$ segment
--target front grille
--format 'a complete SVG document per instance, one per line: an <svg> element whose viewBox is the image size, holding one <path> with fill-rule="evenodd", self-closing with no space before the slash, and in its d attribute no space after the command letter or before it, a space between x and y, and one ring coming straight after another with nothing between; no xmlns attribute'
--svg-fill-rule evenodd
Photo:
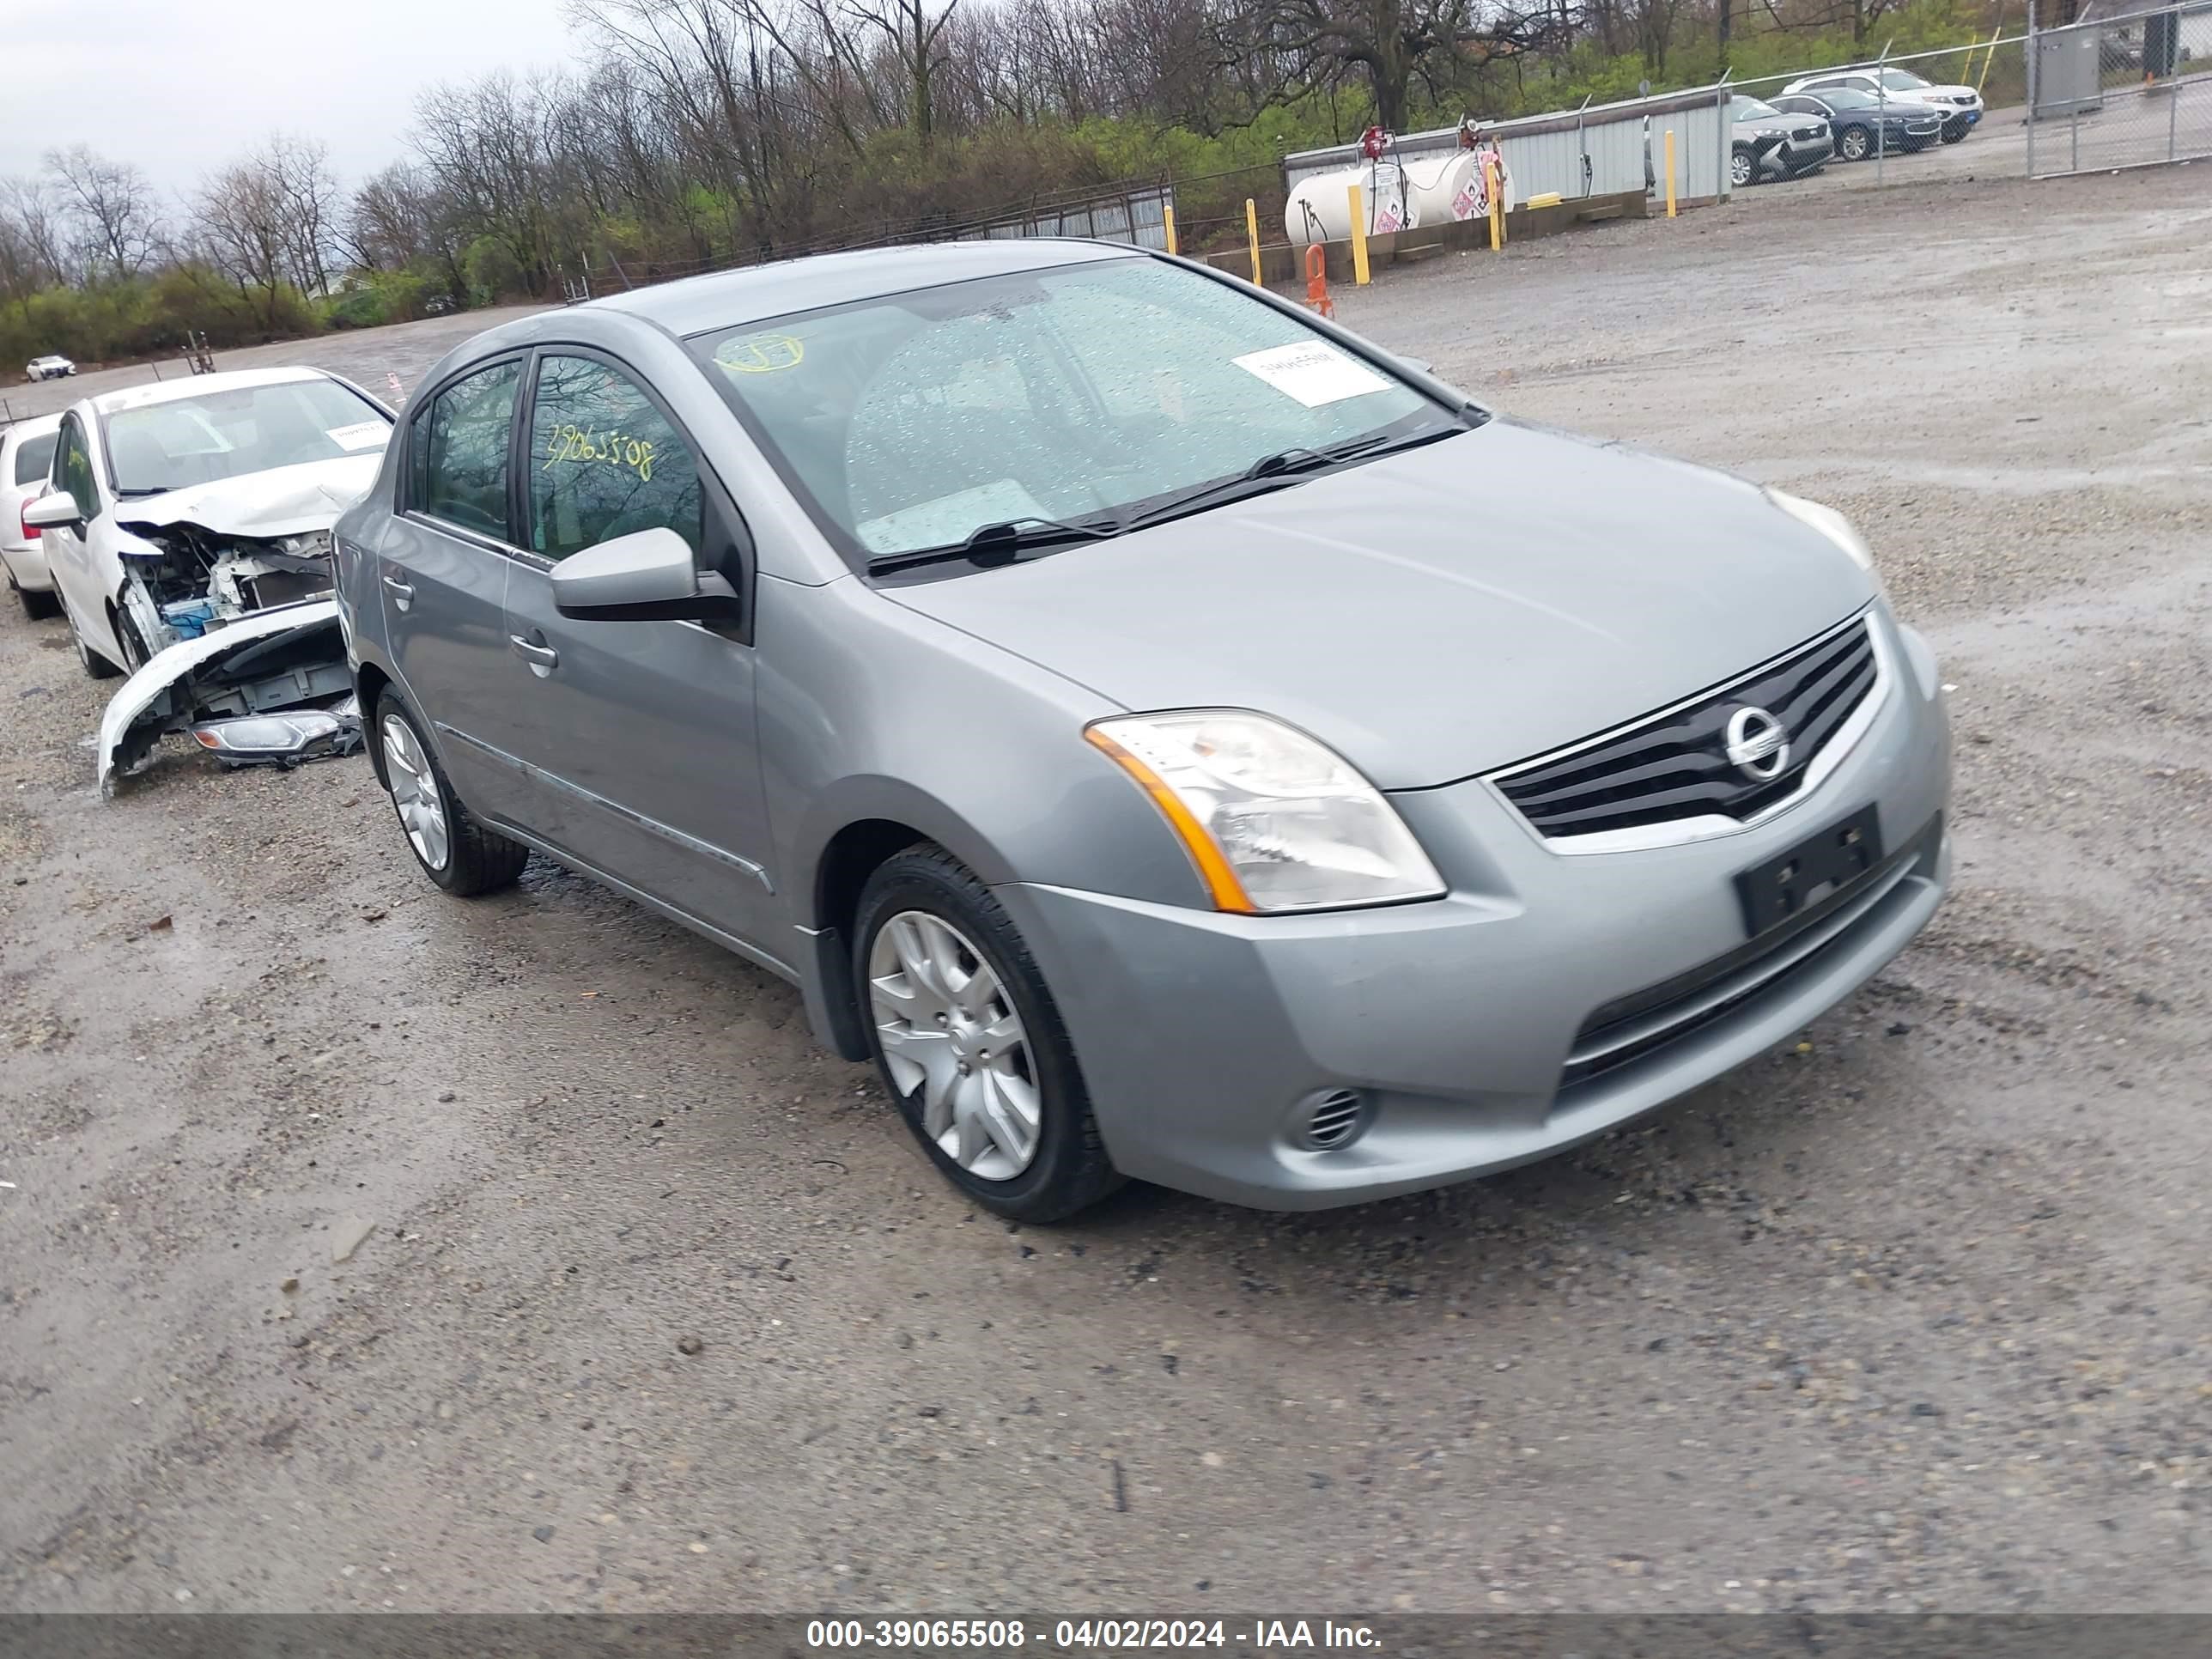
<svg viewBox="0 0 2212 1659"><path fill-rule="evenodd" d="M1820 129L1816 126L1806 126L1795 130L1791 136L1793 142L1804 142L1816 140L1821 136Z"/></svg>
<svg viewBox="0 0 2212 1659"><path fill-rule="evenodd" d="M1527 763L1494 776L1505 798L1547 838L1565 838L1648 827L1711 814L1746 821L1796 793L1807 769L1877 683L1878 664L1868 620L1863 617L1750 673L1627 728L1589 740L1561 755ZM1786 764L1771 778L1755 778L1728 758L1727 732L1732 715L1742 708L1761 708L1780 723L1790 747Z"/></svg>
<svg viewBox="0 0 2212 1659"><path fill-rule="evenodd" d="M1672 979L1606 1004L1589 1015L1575 1039L1559 1082L1562 1093L1655 1053L1723 1020L1761 993L1785 988L1869 926L1878 926L1899 884L1924 865L1931 871L1942 840L1943 819L1939 813L1911 843L1811 908L1730 951Z"/></svg>

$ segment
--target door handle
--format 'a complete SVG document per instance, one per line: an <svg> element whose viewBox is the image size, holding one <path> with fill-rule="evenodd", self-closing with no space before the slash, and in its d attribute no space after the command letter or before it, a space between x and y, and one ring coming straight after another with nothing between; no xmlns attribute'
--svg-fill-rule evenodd
<svg viewBox="0 0 2212 1659"><path fill-rule="evenodd" d="M414 586L386 574L381 579L384 586L392 594L395 605L402 611L407 611L411 605L416 592Z"/></svg>
<svg viewBox="0 0 2212 1659"><path fill-rule="evenodd" d="M510 635L510 646L514 653L532 665L533 671L542 676L558 665L558 653L554 648L534 642L522 635Z"/></svg>

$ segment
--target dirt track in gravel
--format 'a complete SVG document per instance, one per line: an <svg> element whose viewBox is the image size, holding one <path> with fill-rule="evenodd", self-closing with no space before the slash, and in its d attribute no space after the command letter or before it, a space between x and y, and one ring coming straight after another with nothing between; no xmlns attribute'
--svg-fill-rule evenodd
<svg viewBox="0 0 2212 1659"><path fill-rule="evenodd" d="M1720 462L1851 511L1956 687L1958 887L1924 940L1807 1038L1580 1153L1461 1189L1343 1212L1267 1217L1140 1188L1066 1229L1014 1233L959 1205L905 1145L868 1074L813 1048L793 991L623 902L538 863L516 893L470 906L442 900L411 868L365 762L227 776L179 755L105 805L85 745L101 704L54 624L0 617L0 1607L53 1609L479 1608L1065 1610L2210 1607L2206 1008L2212 896L2212 335L2211 212L2193 169L2098 182L1785 196L1432 264L1340 298L1342 318L1514 411ZM473 317L283 348L362 379L415 378ZM376 1229L345 1263L331 1243L349 1218Z"/></svg>

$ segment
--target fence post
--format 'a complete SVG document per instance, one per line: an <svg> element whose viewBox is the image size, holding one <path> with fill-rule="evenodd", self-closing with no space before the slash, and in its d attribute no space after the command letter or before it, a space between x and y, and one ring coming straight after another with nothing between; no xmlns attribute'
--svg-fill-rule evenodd
<svg viewBox="0 0 2212 1659"><path fill-rule="evenodd" d="M1732 95L1728 84L1732 76L1732 69L1724 69L1717 93L1717 121L1718 144L1717 158L1717 198L1729 198L1733 194L1730 165L1732 125L1729 112Z"/></svg>
<svg viewBox="0 0 2212 1659"><path fill-rule="evenodd" d="M1664 131L1667 216L1671 219L1677 216L1675 131L1670 128Z"/></svg>
<svg viewBox="0 0 2212 1659"><path fill-rule="evenodd" d="M2069 171L2079 172L2079 101L2075 100L2070 119L2070 139Z"/></svg>
<svg viewBox="0 0 2212 1659"><path fill-rule="evenodd" d="M1253 283L1256 286L1263 285L1256 215L1256 204L1255 199L1247 198L1246 216Z"/></svg>
<svg viewBox="0 0 2212 1659"><path fill-rule="evenodd" d="M2026 176L2031 179L2036 177L2035 159L2035 143L2039 104L2039 53L2036 17L2036 0L2027 0L2027 18L2024 49L2026 54L2025 72Z"/></svg>
<svg viewBox="0 0 2212 1659"><path fill-rule="evenodd" d="M1355 285L1367 285L1370 279L1369 252L1366 237L1366 223L1362 185L1355 181L1347 186L1350 233Z"/></svg>
<svg viewBox="0 0 2212 1659"><path fill-rule="evenodd" d="M1885 66L1890 44L1887 41L1877 61L1875 77L1877 84L1877 126L1876 146L1877 186L1884 182L1886 166L1887 114L1887 88Z"/></svg>
<svg viewBox="0 0 2212 1659"><path fill-rule="evenodd" d="M1173 257L1179 252L1176 227L1174 210L1172 205L1163 205L1165 251Z"/></svg>
<svg viewBox="0 0 2212 1659"><path fill-rule="evenodd" d="M2178 119L2178 103L2183 89L2179 78L2170 78L2166 85L2169 114L2169 162L2175 161L2177 154Z"/></svg>

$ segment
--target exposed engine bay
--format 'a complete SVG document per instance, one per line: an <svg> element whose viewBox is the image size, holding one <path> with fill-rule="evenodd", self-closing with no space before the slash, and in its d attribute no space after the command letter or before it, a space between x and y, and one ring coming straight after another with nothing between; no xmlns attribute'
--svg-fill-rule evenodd
<svg viewBox="0 0 2212 1659"><path fill-rule="evenodd" d="M143 545L123 549L125 585L121 597L124 609L150 655L251 612L327 595L333 587L330 536L327 530L266 538L222 535L197 524L179 522L161 526L131 526Z"/></svg>
<svg viewBox="0 0 2212 1659"><path fill-rule="evenodd" d="M186 733L224 766L268 764L286 767L359 749L359 724L335 599L331 526L360 488L335 465L247 476L130 502L117 521L132 539L118 551L124 573L119 609L148 656L113 697L102 720L99 773L103 793L112 795L119 779L145 768L163 736Z"/></svg>

